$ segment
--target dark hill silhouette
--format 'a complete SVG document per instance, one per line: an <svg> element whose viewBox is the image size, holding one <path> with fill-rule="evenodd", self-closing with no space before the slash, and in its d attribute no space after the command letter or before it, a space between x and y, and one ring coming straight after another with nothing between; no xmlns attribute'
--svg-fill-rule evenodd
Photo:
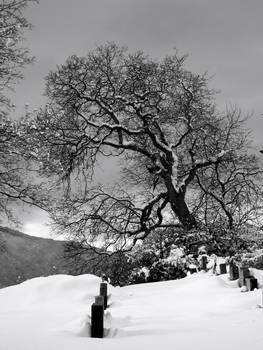
<svg viewBox="0 0 263 350"><path fill-rule="evenodd" d="M66 243L68 242L31 236L22 233L12 229L0 226L0 288L16 284L31 278L56 274L75 274L72 270L72 261L64 257L64 251ZM88 269L84 272L89 272Z"/></svg>

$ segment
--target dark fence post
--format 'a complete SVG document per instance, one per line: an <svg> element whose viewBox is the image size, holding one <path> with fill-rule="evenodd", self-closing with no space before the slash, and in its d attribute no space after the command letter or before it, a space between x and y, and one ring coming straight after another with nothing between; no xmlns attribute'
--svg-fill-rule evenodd
<svg viewBox="0 0 263 350"><path fill-rule="evenodd" d="M104 282L100 284L100 297L101 295L104 299L104 309L106 309L108 305L107 304L108 299L107 292L107 284L108 283Z"/></svg>
<svg viewBox="0 0 263 350"><path fill-rule="evenodd" d="M96 338L103 338L104 318L104 308L103 304L99 304L93 303L91 307L91 337Z"/></svg>
<svg viewBox="0 0 263 350"><path fill-rule="evenodd" d="M232 261L231 261L229 265L229 270L230 280L237 280L239 277L239 270L236 264Z"/></svg>
<svg viewBox="0 0 263 350"><path fill-rule="evenodd" d="M226 274L227 273L226 264L225 263L221 263L220 265L219 263L219 268L220 274Z"/></svg>

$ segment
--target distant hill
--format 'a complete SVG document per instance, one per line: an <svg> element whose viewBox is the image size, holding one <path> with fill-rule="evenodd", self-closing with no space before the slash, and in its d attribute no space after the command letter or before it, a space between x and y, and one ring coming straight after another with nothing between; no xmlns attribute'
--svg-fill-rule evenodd
<svg viewBox="0 0 263 350"><path fill-rule="evenodd" d="M70 261L64 257L64 249L67 242L50 239L46 239L27 235L15 230L0 226L0 288L16 284L31 278L56 274L72 274L72 261ZM84 272L89 272L88 270Z"/></svg>

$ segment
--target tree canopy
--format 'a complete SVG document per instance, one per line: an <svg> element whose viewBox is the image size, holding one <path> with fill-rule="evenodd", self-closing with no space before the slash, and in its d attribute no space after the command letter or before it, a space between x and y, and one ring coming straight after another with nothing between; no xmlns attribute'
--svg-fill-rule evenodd
<svg viewBox="0 0 263 350"><path fill-rule="evenodd" d="M127 248L156 230L171 228L184 232L213 225L221 225L231 230L258 217L261 206L260 166L257 158L249 149L249 135L246 130L246 119L236 107L220 113L215 103L215 92L210 89L208 76L196 74L185 68L185 57L176 53L159 60L152 59L142 52L129 53L126 49L109 42L84 57L72 56L47 77L46 91L49 101L27 128L38 151L36 157L40 162L41 173L50 176L57 176L59 181L67 181L63 197L53 204L50 210L57 225L62 231L72 233L76 239L107 248L111 246L120 249ZM118 161L121 179L109 189L91 182L97 162L107 158Z"/></svg>

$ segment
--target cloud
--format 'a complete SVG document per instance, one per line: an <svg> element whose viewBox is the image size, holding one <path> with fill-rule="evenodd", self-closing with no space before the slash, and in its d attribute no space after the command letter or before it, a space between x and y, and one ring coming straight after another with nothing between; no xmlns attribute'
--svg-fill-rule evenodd
<svg viewBox="0 0 263 350"><path fill-rule="evenodd" d="M48 226L49 219L48 215L42 210L39 209L35 207L31 207L23 210L20 215L19 219L23 222L22 231L27 234L29 235L47 238L55 238L49 225Z"/></svg>

